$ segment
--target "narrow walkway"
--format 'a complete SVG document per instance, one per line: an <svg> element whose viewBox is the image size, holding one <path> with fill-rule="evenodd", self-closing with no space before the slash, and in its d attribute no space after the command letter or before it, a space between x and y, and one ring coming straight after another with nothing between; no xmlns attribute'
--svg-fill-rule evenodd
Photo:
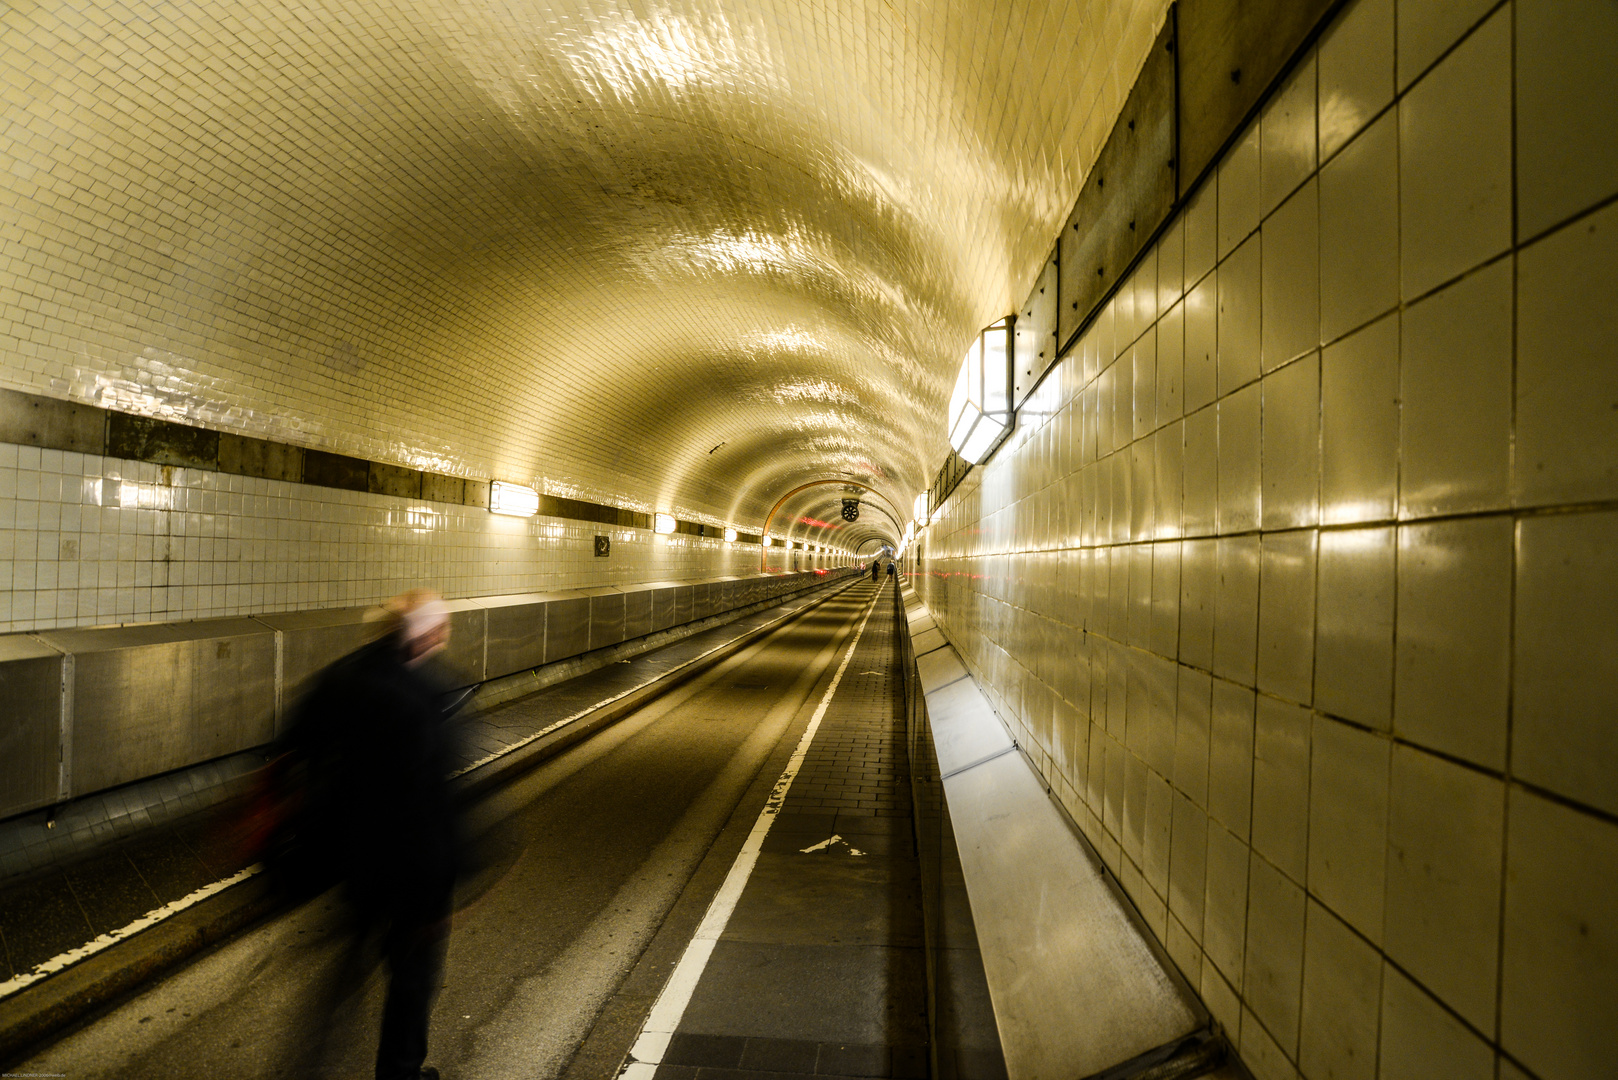
<svg viewBox="0 0 1618 1080"><path fill-rule="evenodd" d="M738 901L655 1073L657 1080L761 1080L785 1076L921 1078L928 1074L923 926L919 878L909 807L908 774L890 584L886 584Z"/></svg>

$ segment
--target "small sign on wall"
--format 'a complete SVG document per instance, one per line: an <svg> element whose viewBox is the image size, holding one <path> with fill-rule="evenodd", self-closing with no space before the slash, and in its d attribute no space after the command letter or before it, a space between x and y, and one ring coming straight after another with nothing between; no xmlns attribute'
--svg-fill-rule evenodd
<svg viewBox="0 0 1618 1080"><path fill-rule="evenodd" d="M596 535L594 538L594 551L595 557L606 557L610 556L611 538L607 535Z"/></svg>

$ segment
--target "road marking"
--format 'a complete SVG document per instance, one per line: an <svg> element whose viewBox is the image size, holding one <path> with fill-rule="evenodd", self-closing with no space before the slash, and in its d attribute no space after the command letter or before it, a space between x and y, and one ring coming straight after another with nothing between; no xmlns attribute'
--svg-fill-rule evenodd
<svg viewBox="0 0 1618 1080"><path fill-rule="evenodd" d="M650 1012L620 1074L623 1080L651 1080L680 1022L715 947L726 926L755 865L763 843L802 764L825 713L856 650L864 630L878 603L875 597L856 631L845 655L796 748L696 932Z"/></svg>
<svg viewBox="0 0 1618 1080"><path fill-rule="evenodd" d="M826 850L835 845L842 844L848 848L850 854L854 856L863 856L865 853L849 844L839 834L835 834L827 840L799 850L806 854Z"/></svg>
<svg viewBox="0 0 1618 1080"><path fill-rule="evenodd" d="M41 963L28 972L16 976L0 984L0 1000L146 929L262 871L262 864L255 864L231 876L204 886L181 898L150 911L121 928L103 934L83 945L58 955Z"/></svg>

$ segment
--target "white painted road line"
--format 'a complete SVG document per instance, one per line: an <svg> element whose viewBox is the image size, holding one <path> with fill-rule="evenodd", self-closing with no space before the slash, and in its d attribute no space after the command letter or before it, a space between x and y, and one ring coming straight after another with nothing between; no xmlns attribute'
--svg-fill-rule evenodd
<svg viewBox="0 0 1618 1080"><path fill-rule="evenodd" d="M262 871L262 864L255 864L231 876L204 886L181 898L150 911L125 926L101 935L81 946L58 955L0 984L0 1000L138 933Z"/></svg>
<svg viewBox="0 0 1618 1080"><path fill-rule="evenodd" d="M715 947L749 879L765 839L802 764L817 731L880 598L880 589L857 629L845 655L796 748L691 941L653 1007L619 1075L625 1080L651 1080L680 1022Z"/></svg>

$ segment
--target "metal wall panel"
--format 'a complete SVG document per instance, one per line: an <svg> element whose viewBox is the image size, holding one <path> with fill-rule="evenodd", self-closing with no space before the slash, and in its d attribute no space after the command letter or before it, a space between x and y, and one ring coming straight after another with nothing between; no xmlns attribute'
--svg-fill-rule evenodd
<svg viewBox="0 0 1618 1080"><path fill-rule="evenodd" d="M672 584L658 584L650 587L653 599L652 628L654 632L666 629L674 625L676 612L676 587Z"/></svg>
<svg viewBox="0 0 1618 1080"><path fill-rule="evenodd" d="M678 584L674 587L675 609L674 621L676 625L682 624L693 620L693 588L688 584Z"/></svg>
<svg viewBox="0 0 1618 1080"><path fill-rule="evenodd" d="M587 590L590 598L589 616L588 647L593 650L621 643L625 638L625 613L624 594L616 588L606 588Z"/></svg>
<svg viewBox="0 0 1618 1080"><path fill-rule="evenodd" d="M1265 92L1331 8L1334 0L1180 0L1176 8L1179 31L1179 99L1180 195L1188 192L1245 120Z"/></svg>
<svg viewBox="0 0 1618 1080"><path fill-rule="evenodd" d="M6 704L0 723L0 818L19 813L57 801L64 658L59 651L33 638L19 635L0 639L0 697Z"/></svg>
<svg viewBox="0 0 1618 1080"><path fill-rule="evenodd" d="M545 639L549 604L543 594L513 594L504 596L478 598L477 603L485 609L485 677L491 679L534 668L544 663Z"/></svg>
<svg viewBox="0 0 1618 1080"><path fill-rule="evenodd" d="M589 624L590 598L582 592L547 593L546 640L543 662L550 663L582 654L589 650Z"/></svg>
<svg viewBox="0 0 1618 1080"><path fill-rule="evenodd" d="M647 585L624 586L625 616L624 636L627 641L651 633L653 629L653 607L654 591Z"/></svg>
<svg viewBox="0 0 1618 1080"><path fill-rule="evenodd" d="M1014 328L1013 366L1014 388L1014 407L1020 407L1058 355L1057 326L1058 280L1057 250L1053 247L1027 299L1020 310Z"/></svg>
<svg viewBox="0 0 1618 1080"><path fill-rule="evenodd" d="M1058 243L1058 336L1065 351L1092 311L1105 298L1174 207L1176 199L1174 18L1169 18L1157 37L1113 130L1086 179Z"/></svg>
<svg viewBox="0 0 1618 1080"><path fill-rule="evenodd" d="M714 613L716 605L714 583L707 581L700 581L691 583L691 613L690 618L694 620L710 617Z"/></svg>
<svg viewBox="0 0 1618 1080"><path fill-rule="evenodd" d="M39 635L46 643L74 655L72 754L72 794L77 796L268 743L275 733L275 633L252 619L221 619L179 624L47 632Z"/></svg>
<svg viewBox="0 0 1618 1080"><path fill-rule="evenodd" d="M273 614L255 617L257 621L281 634L281 689L277 733L282 731L314 677L328 665L374 638L382 628L380 622L366 622L367 607Z"/></svg>
<svg viewBox="0 0 1618 1080"><path fill-rule="evenodd" d="M467 685L485 680L486 610L473 600L453 600L446 603L450 613L450 635L447 648L439 655L439 662L463 679Z"/></svg>

